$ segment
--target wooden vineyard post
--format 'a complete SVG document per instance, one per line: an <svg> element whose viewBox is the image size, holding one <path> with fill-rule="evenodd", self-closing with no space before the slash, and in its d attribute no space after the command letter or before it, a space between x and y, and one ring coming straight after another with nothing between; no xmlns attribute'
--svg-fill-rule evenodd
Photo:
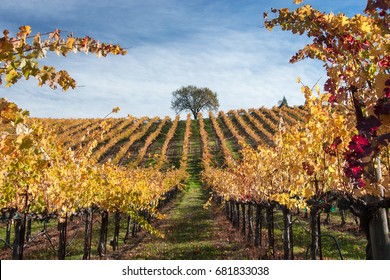
<svg viewBox="0 0 390 280"><path fill-rule="evenodd" d="M107 238L108 226L108 212L106 211L102 211L101 214L101 221L100 234L99 238L98 249L97 250L100 258L102 258L106 253Z"/></svg>
<svg viewBox="0 0 390 280"><path fill-rule="evenodd" d="M266 216L268 231L268 237L269 251L270 251L273 256L274 254L274 246L275 242L274 231L274 215L273 211L274 207L273 205L269 203L266 209Z"/></svg>
<svg viewBox="0 0 390 280"><path fill-rule="evenodd" d="M6 244L5 244L4 248L8 248L10 246L11 232L12 219L7 219L6 222L6 235L5 240Z"/></svg>
<svg viewBox="0 0 390 280"><path fill-rule="evenodd" d="M25 238L26 218L26 214L18 214L18 216L15 220L15 239L13 245L13 259L16 260L21 260L23 259L24 245Z"/></svg>
<svg viewBox="0 0 390 280"><path fill-rule="evenodd" d="M236 204L236 209L235 214L236 212L235 219L235 226L238 230L240 226L240 205L237 201Z"/></svg>
<svg viewBox="0 0 390 280"><path fill-rule="evenodd" d="M61 260L65 260L66 252L67 234L67 215L66 213L65 218L60 218L59 223L58 221L59 240L58 259Z"/></svg>
<svg viewBox="0 0 390 280"><path fill-rule="evenodd" d="M261 230L262 232L262 224L263 216L262 209L261 205L256 203L256 213L255 232L255 246L257 247L261 247L262 245Z"/></svg>
<svg viewBox="0 0 390 280"><path fill-rule="evenodd" d="M248 227L247 238L247 242L251 247L253 243L253 241L252 243L253 231L253 217L252 204L250 203L248 203L247 211Z"/></svg>
<svg viewBox="0 0 390 280"><path fill-rule="evenodd" d="M29 242L31 237L32 223L32 219L31 217L27 220L26 231L26 239L25 237L26 242Z"/></svg>
<svg viewBox="0 0 390 280"><path fill-rule="evenodd" d="M242 227L241 231L244 239L245 241L246 233L246 218L245 203L243 203L241 204L242 212Z"/></svg>
<svg viewBox="0 0 390 280"><path fill-rule="evenodd" d="M134 219L132 229L132 236L133 238L136 237L137 227L137 223Z"/></svg>
<svg viewBox="0 0 390 280"><path fill-rule="evenodd" d="M85 226L84 245L84 249L83 260L89 260L91 255L91 243L92 239L93 221L93 211L91 208L87 208L85 212L86 215L85 220Z"/></svg>
<svg viewBox="0 0 390 280"><path fill-rule="evenodd" d="M114 218L114 235L113 239L111 243L114 252L115 251L116 251L118 247L118 241L120 226L120 213L118 209L115 213Z"/></svg>
<svg viewBox="0 0 390 280"><path fill-rule="evenodd" d="M227 219L230 220L230 206L229 208L230 204L227 202L226 201L224 205L225 209L225 214Z"/></svg>
<svg viewBox="0 0 390 280"><path fill-rule="evenodd" d="M390 215L389 208L387 208L386 211L386 216L388 227L389 229L390 227Z"/></svg>
<svg viewBox="0 0 390 280"><path fill-rule="evenodd" d="M126 243L130 236L131 228L132 224L131 223L132 220L130 215L128 215L127 219L127 223L125 236L124 239L124 243Z"/></svg>
<svg viewBox="0 0 390 280"><path fill-rule="evenodd" d="M314 260L318 260L320 257L320 244L319 227L318 220L319 208L313 205L310 209L309 221L310 225L311 233L311 242L310 251L311 259Z"/></svg>
<svg viewBox="0 0 390 280"><path fill-rule="evenodd" d="M235 222L236 218L234 217L236 217L235 206L234 201L230 201L230 221L235 228Z"/></svg>
<svg viewBox="0 0 390 280"><path fill-rule="evenodd" d="M390 238L389 234L388 221L386 213L385 208L380 208L373 211L370 218L369 223L369 228L371 243L372 256L374 260L390 260ZM370 165L371 173L376 175L373 179L378 183L382 179L381 164L379 157L376 157ZM384 191L383 187L380 187L381 197L367 196L366 201L372 203L379 203L384 195Z"/></svg>
<svg viewBox="0 0 390 280"><path fill-rule="evenodd" d="M233 205L232 201L229 201L225 203L228 204L229 210L228 215L228 219L232 224L233 222L233 218L234 208L233 210L234 205Z"/></svg>
<svg viewBox="0 0 390 280"><path fill-rule="evenodd" d="M291 212L287 207L283 206L282 207L284 226L283 235L284 255L284 259L286 260L290 260L294 259L293 254L293 232L291 224Z"/></svg>
<svg viewBox="0 0 390 280"><path fill-rule="evenodd" d="M344 209L340 209L341 218L342 222L341 220L341 226L344 226L346 223L346 210Z"/></svg>
<svg viewBox="0 0 390 280"><path fill-rule="evenodd" d="M26 209L24 213L18 213L16 214L15 225L15 237L13 249L13 259L16 260L22 260L23 258L24 248L26 229L26 225L29 206L29 186L26 187L25 198L25 209Z"/></svg>

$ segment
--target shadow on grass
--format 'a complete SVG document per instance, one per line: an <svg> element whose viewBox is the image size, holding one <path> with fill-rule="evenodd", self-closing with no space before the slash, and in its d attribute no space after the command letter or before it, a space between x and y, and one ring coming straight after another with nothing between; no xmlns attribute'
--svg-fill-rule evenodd
<svg viewBox="0 0 390 280"><path fill-rule="evenodd" d="M215 223L212 212L210 208L204 208L203 206L209 198L207 192L203 190L197 177L191 176L186 189L178 196L174 206L168 214L167 218L164 222L162 229L166 237L155 239L151 242L144 242L132 258L137 259L190 260L225 259L227 253L239 249L238 245L233 243L224 243L216 245L213 238L213 234Z"/></svg>

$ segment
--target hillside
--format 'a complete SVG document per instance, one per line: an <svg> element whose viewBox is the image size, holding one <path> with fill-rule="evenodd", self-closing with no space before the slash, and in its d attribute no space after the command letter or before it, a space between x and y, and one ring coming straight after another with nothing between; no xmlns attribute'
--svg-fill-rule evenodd
<svg viewBox="0 0 390 280"><path fill-rule="evenodd" d="M162 168L167 168L172 166L179 167L181 156L183 152L182 146L185 128L185 120L181 120L174 126L175 120L145 117L139 118L131 118L87 119L42 119L43 122L57 131L59 141L69 148L75 147L93 139L99 142L92 155L101 163L111 160L120 165L147 166L156 164L163 156L166 160ZM278 128L282 116L284 124L289 125L293 124L304 119L305 111L296 107L284 107L281 109L277 108L269 109L263 108L257 109L230 111L226 113L220 111L215 117L216 122L222 132L222 136L216 133L216 125L208 118L204 118L205 126L209 140L208 145L213 157L212 160L215 166L223 166L223 157L221 145L224 140L235 160L239 158L240 147L239 142L240 138L253 147L260 145L272 145L272 136ZM189 150L189 162L199 159L202 149L200 140L199 125L197 120L192 120ZM101 136L101 125L109 127L107 131ZM234 131L238 132L239 136L235 136ZM172 136L167 138L169 132ZM227 120L223 118L226 114Z"/></svg>

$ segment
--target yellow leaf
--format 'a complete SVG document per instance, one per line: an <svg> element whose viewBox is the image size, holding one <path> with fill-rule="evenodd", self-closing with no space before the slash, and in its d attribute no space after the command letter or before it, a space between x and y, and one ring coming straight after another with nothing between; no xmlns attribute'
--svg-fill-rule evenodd
<svg viewBox="0 0 390 280"><path fill-rule="evenodd" d="M371 31L371 27L367 22L363 21L362 22L360 27L361 29L364 33L370 33Z"/></svg>
<svg viewBox="0 0 390 280"><path fill-rule="evenodd" d="M297 5L303 2L303 0L295 0L293 1L295 5L296 3Z"/></svg>
<svg viewBox="0 0 390 280"><path fill-rule="evenodd" d="M12 139L8 138L6 138L1 141L0 142L0 151L4 157L4 155L6 155L11 154L11 153L14 149L12 141ZM1 171L0 173L1 175Z"/></svg>
<svg viewBox="0 0 390 280"><path fill-rule="evenodd" d="M312 93L312 92L308 86L302 86L301 89L302 93L304 93L305 99L309 99L311 97Z"/></svg>
<svg viewBox="0 0 390 280"><path fill-rule="evenodd" d="M331 166L328 167L328 168L331 173L335 173L336 172L334 168Z"/></svg>
<svg viewBox="0 0 390 280"><path fill-rule="evenodd" d="M319 88L318 83L315 87L316 92L319 94L320 94L320 86Z"/></svg>
<svg viewBox="0 0 390 280"><path fill-rule="evenodd" d="M21 144L20 145L19 148L23 150L24 149L28 149L32 147L34 143L33 140L30 136L23 136L25 135L18 137L17 142Z"/></svg>
<svg viewBox="0 0 390 280"><path fill-rule="evenodd" d="M19 27L20 32L16 35L19 37L25 37L30 35L31 31L31 27L27 25L25 26L23 26Z"/></svg>
<svg viewBox="0 0 390 280"><path fill-rule="evenodd" d="M73 46L75 39L72 37L68 37L68 39L66 43L66 47L69 49L72 49L73 47Z"/></svg>
<svg viewBox="0 0 390 280"><path fill-rule="evenodd" d="M17 81L18 76L19 76L18 72L14 69L13 69L9 71L6 76L5 79L7 83L6 82L6 87L10 87L11 85L16 83Z"/></svg>
<svg viewBox="0 0 390 280"><path fill-rule="evenodd" d="M34 44L38 44L40 41L40 33L37 33L34 37L34 42L33 40Z"/></svg>

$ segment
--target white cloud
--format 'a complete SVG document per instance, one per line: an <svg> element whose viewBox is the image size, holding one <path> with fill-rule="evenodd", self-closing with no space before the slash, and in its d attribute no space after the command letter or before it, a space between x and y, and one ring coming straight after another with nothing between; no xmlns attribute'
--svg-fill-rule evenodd
<svg viewBox="0 0 390 280"><path fill-rule="evenodd" d="M222 110L267 106L273 106L285 95L291 104L303 104L303 99L300 94L299 86L294 83L297 76L309 84L314 83L322 74L321 69L308 63L289 65L288 60L292 53L280 53L282 43L286 49L297 49L298 45L296 40L293 44L286 42L284 34L263 32L239 32L223 30L223 32L212 34L202 34L186 42L157 45L141 46L130 49L128 56L104 58L99 60L90 56L84 58L82 54L68 59L50 59L51 64L59 64L70 72L82 87L76 89L74 93L51 93L49 89L42 89L42 95L37 98L38 94L31 94L35 85L27 84L17 86L15 96L19 104L28 99L28 107L33 115L59 117L85 116L94 117L102 116L116 106L122 107L122 115L132 114L137 116L150 115L164 116L173 114L170 108L171 93L182 86L193 85L210 88L218 93Z"/></svg>
<svg viewBox="0 0 390 280"><path fill-rule="evenodd" d="M259 27L261 20L261 10L267 10L269 5L268 1L244 1L242 5L236 2L228 4L224 1L202 1L186 2L170 0L162 1L103 1L91 2L71 0L60 10L58 1L38 1L37 5L27 4L13 13L29 15L35 12L34 22L44 30L49 29L45 24L55 22L56 18L63 28L79 32L78 36L91 35L103 39L109 39L130 47L128 55L123 57L111 57L98 59L90 55L79 54L65 59L51 56L44 63L68 70L81 86L71 93L53 92L47 88L38 88L35 81L21 82L9 89L0 88L0 95L8 97L23 107L30 110L33 116L45 117L102 117L114 107L119 106L123 109L118 116L132 114L137 116L174 115L170 107L171 93L182 86L193 85L210 88L218 93L222 110L265 106L269 107L274 105L285 95L290 105L303 104L300 86L294 82L299 75L304 83L312 86L322 75L324 83L325 74L320 63L312 61L306 61L292 65L288 63L290 58L306 41L305 37L293 36L288 33L275 30L271 32ZM5 8L10 9L16 5L19 0L5 3ZM277 7L281 7L285 1L278 1L271 3ZM47 15L48 23L44 20Z"/></svg>

